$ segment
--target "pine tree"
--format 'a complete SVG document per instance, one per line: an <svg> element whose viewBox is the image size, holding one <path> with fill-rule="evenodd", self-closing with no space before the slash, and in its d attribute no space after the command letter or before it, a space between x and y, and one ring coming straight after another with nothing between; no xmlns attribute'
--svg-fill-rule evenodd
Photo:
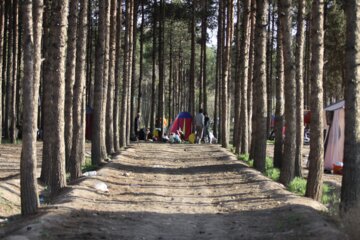
<svg viewBox="0 0 360 240"><path fill-rule="evenodd" d="M305 196L318 200L321 200L322 188L323 164L324 160L323 124L323 86L322 82L323 80L324 48L324 35L323 22L324 6L322 1L316 0L312 2L312 13L311 36L311 79L311 121L310 125L311 137L309 159L309 172Z"/></svg>

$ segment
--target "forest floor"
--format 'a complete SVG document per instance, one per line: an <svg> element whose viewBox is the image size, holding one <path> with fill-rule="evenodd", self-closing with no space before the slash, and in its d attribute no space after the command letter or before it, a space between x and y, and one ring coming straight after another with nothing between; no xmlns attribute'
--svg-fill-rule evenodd
<svg viewBox="0 0 360 240"><path fill-rule="evenodd" d="M238 161L234 155L217 145L180 145L135 143L99 170L96 176L84 177L72 184L68 188L49 204L44 204L39 214L28 218L11 217L0 229L0 238L17 239L178 239L346 239L345 235L338 228L336 223L325 214L326 208L318 202L295 195L285 190L283 186L268 179L255 170ZM19 191L18 160L2 162L8 155L15 155L14 146L7 145L1 152L0 161L0 217L8 217L19 212ZM107 189L100 189L106 185Z"/></svg>

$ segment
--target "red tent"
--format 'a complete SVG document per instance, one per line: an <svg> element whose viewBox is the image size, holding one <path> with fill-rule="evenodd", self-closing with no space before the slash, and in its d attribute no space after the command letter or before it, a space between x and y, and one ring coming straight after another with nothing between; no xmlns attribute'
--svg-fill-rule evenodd
<svg viewBox="0 0 360 240"><path fill-rule="evenodd" d="M170 133L177 133L177 130L181 129L185 136L185 140L187 140L189 136L192 132L192 117L190 113L186 112L180 112L170 127Z"/></svg>

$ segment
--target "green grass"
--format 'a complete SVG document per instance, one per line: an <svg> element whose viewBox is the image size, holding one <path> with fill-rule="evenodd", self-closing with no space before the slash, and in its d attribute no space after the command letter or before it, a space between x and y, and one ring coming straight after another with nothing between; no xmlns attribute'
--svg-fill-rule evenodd
<svg viewBox="0 0 360 240"><path fill-rule="evenodd" d="M288 187L288 190L299 195L303 196L305 195L306 187L306 179L297 177L295 177L290 183Z"/></svg>
<svg viewBox="0 0 360 240"><path fill-rule="evenodd" d="M245 162L251 167L253 167L253 160L251 160L249 159L249 155L247 154L240 154L239 156L238 154L238 159Z"/></svg>
<svg viewBox="0 0 360 240"><path fill-rule="evenodd" d="M93 165L92 166L91 158L89 157L85 157L85 159L84 163L81 168L82 168L82 172L84 172L93 171L97 169L97 166Z"/></svg>
<svg viewBox="0 0 360 240"><path fill-rule="evenodd" d="M339 197L334 193L334 187L331 186L325 183L323 185L321 203L325 205L334 204L335 204L340 201ZM288 186L288 190L301 196L305 196L307 180L303 178L296 177Z"/></svg>
<svg viewBox="0 0 360 240"><path fill-rule="evenodd" d="M274 181L278 181L280 177L280 170L277 168L272 168L270 169L266 169L265 174L268 177Z"/></svg>

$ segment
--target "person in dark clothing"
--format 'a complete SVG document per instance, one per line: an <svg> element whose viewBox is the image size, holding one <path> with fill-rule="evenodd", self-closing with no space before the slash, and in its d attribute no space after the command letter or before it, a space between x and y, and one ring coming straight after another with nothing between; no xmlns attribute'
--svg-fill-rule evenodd
<svg viewBox="0 0 360 240"><path fill-rule="evenodd" d="M205 142L209 142L209 133L210 123L210 119L207 113L205 113L204 116L205 116L204 121L204 140Z"/></svg>
<svg viewBox="0 0 360 240"><path fill-rule="evenodd" d="M138 112L135 118L134 127L134 129L135 135L137 139L139 138L140 124L140 112Z"/></svg>

